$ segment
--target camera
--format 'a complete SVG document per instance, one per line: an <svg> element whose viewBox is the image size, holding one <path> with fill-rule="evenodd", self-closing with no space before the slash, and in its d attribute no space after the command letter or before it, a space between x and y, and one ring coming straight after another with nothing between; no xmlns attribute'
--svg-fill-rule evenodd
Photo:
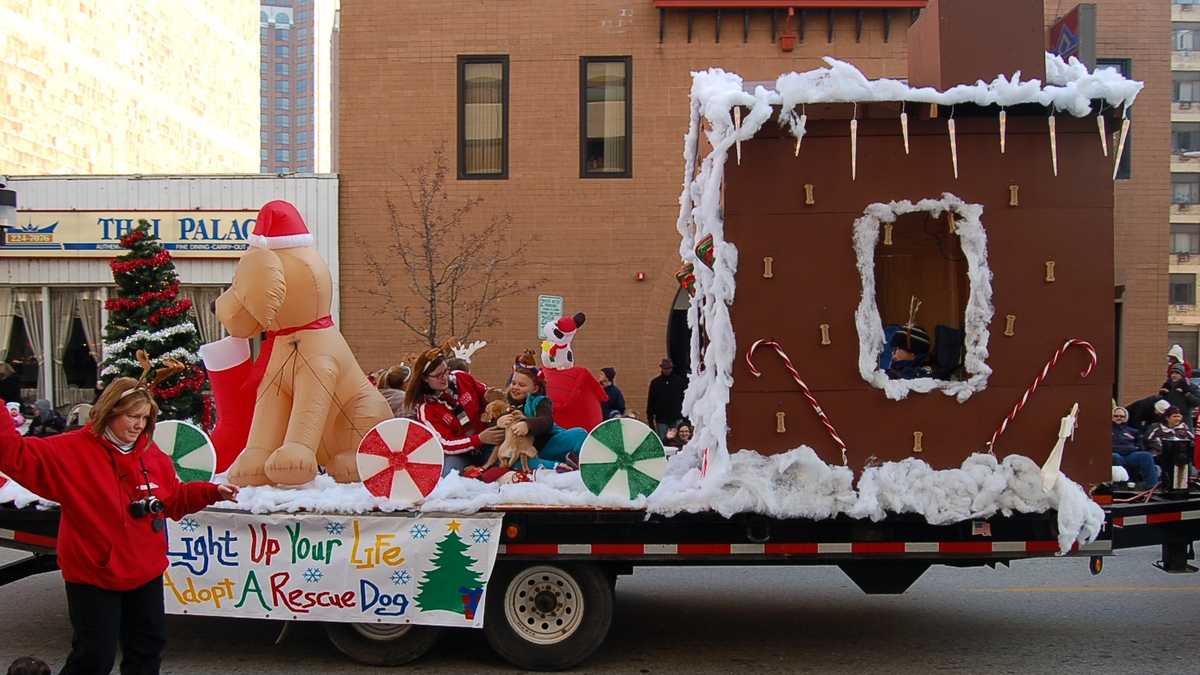
<svg viewBox="0 0 1200 675"><path fill-rule="evenodd" d="M152 494L142 499L133 501L129 505L129 510L132 516L136 518L140 518L150 514L159 514L165 510L165 504Z"/></svg>

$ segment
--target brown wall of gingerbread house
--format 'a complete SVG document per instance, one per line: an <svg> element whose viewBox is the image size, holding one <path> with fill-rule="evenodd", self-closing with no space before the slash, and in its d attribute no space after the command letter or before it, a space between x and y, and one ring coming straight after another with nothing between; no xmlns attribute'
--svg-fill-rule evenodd
<svg viewBox="0 0 1200 675"><path fill-rule="evenodd" d="M829 119L814 119L814 106L799 156L793 156L794 140L769 121L755 139L743 143L740 167L730 153L725 190L725 239L738 246L737 296L730 312L738 347L729 413L731 451L749 447L771 455L807 443L828 463L841 463L840 454L777 357L765 349L755 357L763 377L754 379L743 360L747 349L758 338L778 339L848 445L850 466L858 470L872 457L885 461L917 456L938 468L957 467L972 452L979 451L1055 350L1069 337L1091 341L1103 360L1113 353L1113 189L1111 159L1103 156L1094 117L1057 116L1058 176L1053 175L1047 117L1040 107L1008 115L1006 153L1001 155L996 110L960 109L956 118L959 177L954 176L944 107L940 117L930 119L928 106L909 106L911 154L905 155L896 104L859 105L857 180L850 177L849 105L825 107ZM947 192L981 206L992 278L994 314L986 359L993 371L986 388L963 403L938 391L892 400L863 380L858 371L859 340L854 321L862 287L851 237L854 223L871 203L939 197ZM1056 441L1059 421L1076 401L1080 405L1079 429L1064 453L1063 471L1085 485L1109 479L1109 420L1113 368L1103 362L1086 379L1079 377L1088 360L1085 351L1071 348L996 444L997 456L1019 453L1043 462ZM888 323L902 323L906 317L888 317L882 292L879 305ZM829 324L830 344L822 346L820 324ZM764 278L764 257L773 257L772 278ZM777 412L785 412L786 432L777 432ZM923 452L914 454L914 432L921 432ZM1013 336L1005 335L1007 315L1015 315ZM1054 282L1046 281L1046 261L1054 261ZM813 185L813 204L805 204L805 184ZM1018 205L1009 205L1012 185L1018 186Z"/></svg>

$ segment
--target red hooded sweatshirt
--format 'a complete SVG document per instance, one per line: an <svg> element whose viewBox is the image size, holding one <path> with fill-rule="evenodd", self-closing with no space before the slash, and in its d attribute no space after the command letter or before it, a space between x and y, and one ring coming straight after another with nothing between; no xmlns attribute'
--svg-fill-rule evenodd
<svg viewBox="0 0 1200 675"><path fill-rule="evenodd" d="M131 452L123 453L108 441L94 436L88 427L45 438L21 437L7 414L0 417L0 471L39 496L60 503L61 512L57 544L58 563L65 581L90 585L117 592L137 588L162 575L167 566L167 542L165 532L155 532L152 527L153 515L133 518L128 504L146 496L148 475L149 491L165 505L164 515L176 520L221 500L216 484L201 482L180 483L169 456L159 450L147 433L140 435Z"/></svg>

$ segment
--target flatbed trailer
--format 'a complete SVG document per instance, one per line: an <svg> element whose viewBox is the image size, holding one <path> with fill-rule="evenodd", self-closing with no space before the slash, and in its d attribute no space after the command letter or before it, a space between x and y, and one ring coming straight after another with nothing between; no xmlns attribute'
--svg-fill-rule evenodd
<svg viewBox="0 0 1200 675"><path fill-rule="evenodd" d="M932 565L963 567L1007 565L1019 559L1058 556L1056 513L1018 514L933 526L917 515L892 515L878 522L841 517L823 520L779 519L748 513L726 517L711 512L665 516L624 509L510 505L491 509L503 514L502 541L487 593L484 629L490 644L503 657L523 669L554 670L578 665L600 647L610 626L616 578L641 566L782 565L833 565L841 569L867 594L902 594ZM1161 546L1160 570L1173 573L1193 572L1194 542L1200 538L1200 488L1183 495L1123 503L1132 493L1100 494L1107 521L1097 540L1072 549L1065 557L1086 558L1093 575L1102 572L1104 558L1123 548ZM357 661L377 665L396 665L417 659L433 646L442 628L407 624L330 623L324 625L336 648ZM59 511L0 505L0 546L27 551L32 555L0 567L0 586L37 574L57 570L55 550ZM378 513L363 517L384 518L413 515Z"/></svg>

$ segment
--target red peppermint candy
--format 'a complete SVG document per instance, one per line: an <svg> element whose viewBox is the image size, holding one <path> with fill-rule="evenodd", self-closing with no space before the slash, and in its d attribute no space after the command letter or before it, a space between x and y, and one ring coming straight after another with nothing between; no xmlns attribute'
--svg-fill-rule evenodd
<svg viewBox="0 0 1200 675"><path fill-rule="evenodd" d="M444 458L443 448L432 430L419 422L407 419L391 419L378 424L364 437L357 450L357 466L365 487L372 495L401 501L414 502L430 494L439 482Z"/></svg>

